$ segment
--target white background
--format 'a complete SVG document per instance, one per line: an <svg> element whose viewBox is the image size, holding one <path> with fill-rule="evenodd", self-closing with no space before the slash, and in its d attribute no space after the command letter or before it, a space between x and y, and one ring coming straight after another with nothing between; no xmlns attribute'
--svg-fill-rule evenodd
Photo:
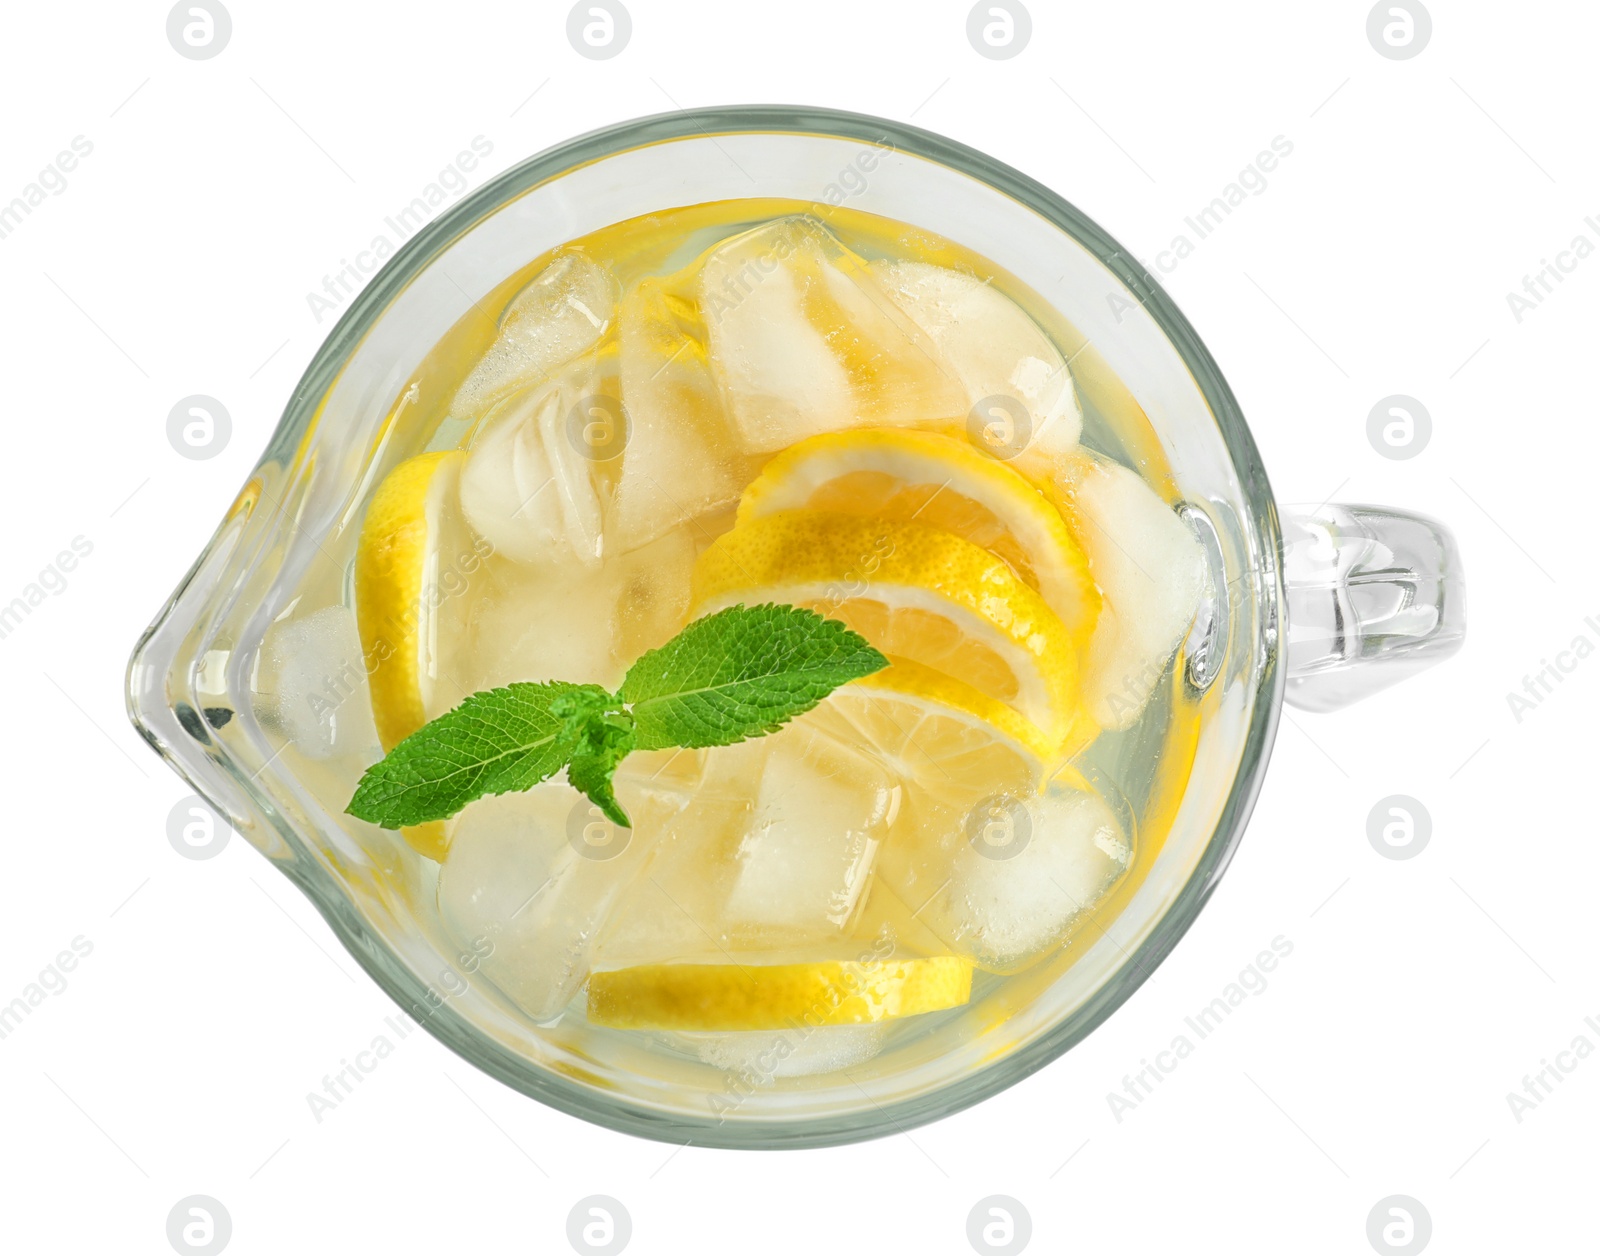
<svg viewBox="0 0 1600 1256"><path fill-rule="evenodd" d="M1600 968L1595 941L1594 715L1600 660L1588 659L1519 723L1505 695L1580 634L1600 644L1593 516L1600 257L1589 259L1519 324L1505 297L1600 214L1600 162L1593 135L1593 6L1433 3L1433 39L1414 60L1386 60L1366 40L1366 3L1034 4L1032 41L1015 60L984 60L966 41L966 3L631 1L632 42L608 62L581 58L565 39L566 4L477 0L447 5L231 0L232 42L211 61L180 58L165 38L166 5L138 2L8 7L0 88L0 205L81 134L94 151L0 246L6 447L0 604L18 595L78 535L94 550L0 646L6 802L0 1004L19 994L80 934L94 950L0 1047L0 1222L8 1251L164 1253L168 1210L195 1192L220 1199L234 1219L230 1252L562 1251L573 1202L597 1192L624 1202L637 1251L967 1251L966 1216L981 1196L1014 1196L1032 1216L1034 1251L1365 1252L1368 1210L1396 1192L1424 1203L1437 1252L1572 1250L1590 1245L1600 1054L1584 1060L1519 1123L1505 1097L1581 1033L1600 1048ZM207 863L181 859L166 842L166 814L188 791L138 740L123 715L124 660L246 476L323 334L305 298L479 134L494 145L472 184L580 130L674 108L749 101L824 104L911 121L984 150L1054 187L1148 260L1278 134L1294 154L1166 280L1240 396L1282 501L1377 501L1431 512L1457 530L1472 584L1468 646L1444 667L1335 716L1288 713L1248 836L1220 889L1171 959L1083 1046L1005 1094L932 1126L835 1151L759 1154L672 1147L620 1136L554 1113L492 1082L418 1032L319 1125L304 1096L377 1034L392 1009L300 898L243 840ZM1106 1098L1280 933L1295 949L1256 994L1119 1123ZM194 392L221 398L233 417L232 443L209 462L180 459L164 434L170 406ZM1366 440L1367 411L1394 392L1415 395L1433 414L1432 443L1408 462L1383 459ZM1433 817L1432 843L1414 860L1382 859L1367 841L1368 810L1394 792L1415 796Z"/></svg>

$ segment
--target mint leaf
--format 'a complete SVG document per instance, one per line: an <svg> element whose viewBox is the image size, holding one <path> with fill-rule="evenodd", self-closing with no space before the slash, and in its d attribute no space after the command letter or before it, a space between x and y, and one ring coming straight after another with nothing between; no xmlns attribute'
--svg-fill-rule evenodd
<svg viewBox="0 0 1600 1256"><path fill-rule="evenodd" d="M564 692L555 696L550 703L550 713L569 726L574 736L580 735L592 719L619 708L617 699L598 685L567 685Z"/></svg>
<svg viewBox="0 0 1600 1256"><path fill-rule="evenodd" d="M842 623L794 606L767 604L753 607L734 606L696 621L665 645L640 657L628 671L618 696L632 708L637 749L696 748L727 745L769 733L813 707L838 686L886 667L889 660Z"/></svg>
<svg viewBox="0 0 1600 1256"><path fill-rule="evenodd" d="M350 814L390 829L449 817L479 797L526 789L556 774L568 762L583 726L553 711L556 705L571 705L588 712L613 700L598 686L553 682L545 684L521 683L475 694L402 741L363 775L347 809Z"/></svg>
<svg viewBox="0 0 1600 1256"><path fill-rule="evenodd" d="M568 784L588 796L610 820L624 827L631 827L631 820L614 795L612 776L619 763L636 746L632 716L622 710L593 714L581 730L567 769Z"/></svg>
<svg viewBox="0 0 1600 1256"><path fill-rule="evenodd" d="M768 604L750 608L735 606L692 623L673 640L635 661L616 696L594 684L520 683L475 694L398 744L363 775L346 810L357 817L392 829L447 818L480 797L531 788L566 768L566 779L620 826L631 824L614 793L614 770L633 749L696 748L726 745L772 732L843 684L886 667L889 660L843 624L794 606Z"/></svg>

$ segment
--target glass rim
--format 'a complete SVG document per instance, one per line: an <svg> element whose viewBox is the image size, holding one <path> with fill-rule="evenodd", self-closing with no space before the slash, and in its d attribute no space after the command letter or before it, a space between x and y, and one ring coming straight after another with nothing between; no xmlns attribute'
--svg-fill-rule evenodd
<svg viewBox="0 0 1600 1256"><path fill-rule="evenodd" d="M1088 250L1134 294L1185 363L1217 423L1248 507L1243 524L1263 565L1251 574L1268 583L1274 619L1282 606L1281 539L1275 504L1260 457L1232 391L1195 330L1154 277L1108 233L1062 197L1023 173L957 141L887 118L810 106L752 105L715 107L643 116L590 131L525 159L467 196L408 240L351 303L312 356L252 474L300 441L348 360L397 295L462 235L511 201L582 166L655 144L727 134L811 135L890 146L986 184L1042 217ZM921 1095L821 1117L726 1120L670 1112L564 1078L490 1039L446 1004L420 1022L430 1034L475 1067L525 1095L575 1117L630 1135L742 1150L833 1146L903 1131L963 1110L1017 1083L1074 1047L1132 995L1190 927L1226 868L1252 810L1275 734L1285 681L1271 621L1261 628L1262 663L1249 671L1256 688L1241 758L1210 838L1182 887L1137 947L1084 1003L1034 1040L958 1079ZM317 865L271 859L308 897L352 957L402 1009L426 1005L426 986L363 921L335 880ZM157 752L210 802L206 782L183 768L148 722L131 681L151 645L227 529L226 521L135 649L129 668L129 716ZM262 815L268 811L252 785L249 800Z"/></svg>

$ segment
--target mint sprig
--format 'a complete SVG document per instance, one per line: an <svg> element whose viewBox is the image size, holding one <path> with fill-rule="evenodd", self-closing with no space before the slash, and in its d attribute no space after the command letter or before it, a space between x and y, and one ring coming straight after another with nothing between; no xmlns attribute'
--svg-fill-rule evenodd
<svg viewBox="0 0 1600 1256"><path fill-rule="evenodd" d="M725 746L773 732L844 684L887 667L888 659L843 624L803 608L771 604L752 607L734 606L693 622L669 642L635 660L616 695L592 684L524 682L476 693L398 744L364 774L346 810L356 817L391 829L450 817L479 797L528 789L566 769L568 783L591 799L614 823L630 825L612 787L615 770L630 751Z"/></svg>

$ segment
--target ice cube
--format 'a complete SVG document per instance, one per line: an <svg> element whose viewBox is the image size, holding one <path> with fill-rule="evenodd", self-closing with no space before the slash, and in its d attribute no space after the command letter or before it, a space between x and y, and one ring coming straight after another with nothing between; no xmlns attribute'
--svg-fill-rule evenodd
<svg viewBox="0 0 1600 1256"><path fill-rule="evenodd" d="M741 455L729 429L720 393L711 372L705 329L694 302L664 281L645 279L623 299L619 313L621 393L630 428L608 522L617 550L630 551L707 513L732 504L754 472L749 459Z"/></svg>
<svg viewBox="0 0 1600 1256"><path fill-rule="evenodd" d="M703 261L699 296L715 373L746 451L769 454L815 434L856 426L890 426L960 420L969 408L963 387L944 365L928 337L887 297L862 260L841 245L819 221L802 215L777 219L718 244Z"/></svg>
<svg viewBox="0 0 1600 1256"><path fill-rule="evenodd" d="M607 557L598 570L543 568L489 556L471 585L470 614L448 636L440 669L455 683L456 701L472 692L520 681L564 680L599 684L614 689L636 657L674 637L687 620L689 581L695 554L694 541L680 529L628 554Z"/></svg>
<svg viewBox="0 0 1600 1256"><path fill-rule="evenodd" d="M728 958L728 934L720 925L718 895L712 879L722 880L723 851L749 804L737 799L713 797L704 789L663 829L649 865L616 903L601 931L593 958L596 969L612 969L664 962L725 962Z"/></svg>
<svg viewBox="0 0 1600 1256"><path fill-rule="evenodd" d="M367 753L376 758L378 738L373 721L366 667L353 610L339 604L272 624L264 635L261 670L255 681L281 731L300 753L321 760L350 753Z"/></svg>
<svg viewBox="0 0 1600 1256"><path fill-rule="evenodd" d="M688 621L690 584L697 544L689 526L674 529L642 547L607 560L607 566L615 568L620 586L613 640L615 658L626 667L646 651L666 644Z"/></svg>
<svg viewBox="0 0 1600 1256"><path fill-rule="evenodd" d="M723 916L735 931L807 932L827 923L842 929L850 923L859 905L879 839L896 818L901 792L872 761L802 724L791 728L786 738L770 746L748 824L741 835L735 855L736 871Z"/></svg>
<svg viewBox="0 0 1600 1256"><path fill-rule="evenodd" d="M520 681L561 680L615 687L623 673L614 650L622 584L619 575L603 567L599 573L537 569L492 558L469 622L457 637L444 668L465 694Z"/></svg>
<svg viewBox="0 0 1600 1256"><path fill-rule="evenodd" d="M1026 407L1031 431L1018 441L1019 434L1008 430L998 443L1010 449L1025 446L1050 455L1065 454L1078 444L1082 423L1081 407L1068 367L1058 349L1018 305L989 284L961 271L915 261L874 261L870 268L892 300L928 336L965 390L969 408L993 396L1010 397Z"/></svg>
<svg viewBox="0 0 1600 1256"><path fill-rule="evenodd" d="M801 1026L779 1031L752 1031L717 1033L675 1033L667 1036L670 1043L697 1055L703 1062L738 1075L742 1081L755 1086L771 1085L776 1079L816 1075L852 1068L879 1054L890 1027L885 1023L830 1026Z"/></svg>
<svg viewBox="0 0 1600 1256"><path fill-rule="evenodd" d="M1192 623L1207 579L1204 552L1196 536L1176 513L1134 470L1082 451L1059 462L1055 482L1059 504L1089 560L1091 571L1105 598L1082 668L1083 699L1101 728L1116 730L1131 727L1146 706L1172 655Z"/></svg>
<svg viewBox="0 0 1600 1256"><path fill-rule="evenodd" d="M618 288L609 271L581 253L566 253L555 258L509 301L500 319L496 338L458 390L450 408L452 419L477 419L503 398L543 381L554 370L599 341L613 323Z"/></svg>
<svg viewBox="0 0 1600 1256"><path fill-rule="evenodd" d="M556 1020L587 978L594 941L614 902L637 873L664 820L688 802L684 779L649 774L669 751L633 755L616 777L616 791L634 824L630 830L610 824L584 796L560 782L547 782L527 791L476 800L450 822L450 846L439 876L438 903L441 920L452 941L481 958L480 971L536 1022Z"/></svg>
<svg viewBox="0 0 1600 1256"><path fill-rule="evenodd" d="M877 847L899 810L900 788L876 764L807 725L803 718L765 738L708 751L706 777L692 802L664 828L648 868L618 907L597 951L597 963L607 968L673 961L726 962L730 955L792 953L798 959L857 958L863 944L853 939Z"/></svg>
<svg viewBox="0 0 1600 1256"><path fill-rule="evenodd" d="M485 416L461 474L460 501L468 522L500 554L518 561L554 567L576 564L594 568L603 555L602 507L595 481L596 458L582 435L595 404L619 406L614 346L590 353L561 369L554 377L505 398Z"/></svg>
<svg viewBox="0 0 1600 1256"><path fill-rule="evenodd" d="M1019 796L994 795L965 811L938 803L920 792L908 802L908 829L896 833L881 854L879 874L916 912L916 917L958 953L991 972L1015 972L1034 962L1064 938L1076 920L1105 894L1127 867L1132 852L1114 814L1098 793L1053 782L1043 794Z"/></svg>

